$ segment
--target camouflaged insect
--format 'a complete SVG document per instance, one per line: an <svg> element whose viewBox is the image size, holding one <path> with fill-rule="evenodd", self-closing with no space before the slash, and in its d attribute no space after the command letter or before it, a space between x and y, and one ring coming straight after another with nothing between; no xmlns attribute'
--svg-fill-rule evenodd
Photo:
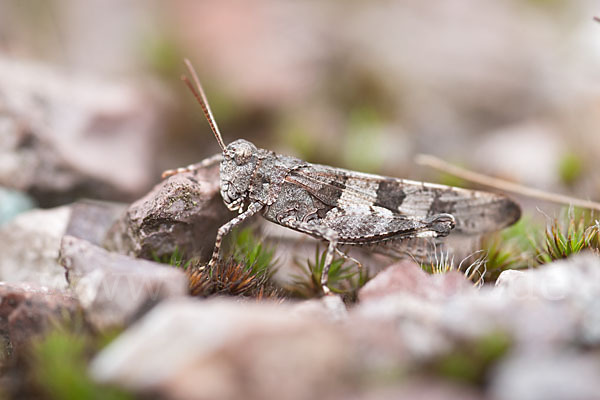
<svg viewBox="0 0 600 400"><path fill-rule="evenodd" d="M258 213L268 220L326 241L328 245L322 278L323 290L327 293L328 271L335 253L352 259L340 250L339 245L364 245L423 237L435 238L447 236L454 228L459 228L462 233L476 233L500 229L513 223L519 218L520 212L518 205L502 195L369 174L309 163L300 159L258 148L247 140L239 139L225 146L197 76L190 63L185 60L198 90L184 77L182 77L201 105L213 132L223 152L190 167L166 171L163 176L189 171L220 162L220 186L222 198L230 210L238 211L239 215L221 227L218 231L212 256L208 266L212 267L218 259L222 238L241 222Z"/></svg>

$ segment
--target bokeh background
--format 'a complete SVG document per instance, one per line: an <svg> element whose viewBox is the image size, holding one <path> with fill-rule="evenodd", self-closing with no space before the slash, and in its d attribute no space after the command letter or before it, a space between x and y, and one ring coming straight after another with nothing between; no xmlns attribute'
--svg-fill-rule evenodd
<svg viewBox="0 0 600 400"><path fill-rule="evenodd" d="M191 59L197 69L227 143L241 136L274 151L289 153L311 161L363 171L449 183L461 183L414 163L415 153L433 154L459 165L535 187L593 199L600 195L600 24L592 19L598 12L596 2L588 0L389 0L359 1L229 0L225 1L3 0L0 4L0 113L4 121L0 128L0 184L28 194L37 205L52 206L85 196L132 201L159 180L161 170L193 163L219 150L197 105L179 78L184 71L183 57Z"/></svg>

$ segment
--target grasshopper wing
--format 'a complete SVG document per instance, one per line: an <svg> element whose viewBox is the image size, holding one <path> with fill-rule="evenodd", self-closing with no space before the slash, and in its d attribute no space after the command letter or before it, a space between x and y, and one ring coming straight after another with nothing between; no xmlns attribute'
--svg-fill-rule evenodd
<svg viewBox="0 0 600 400"><path fill-rule="evenodd" d="M471 235L481 234L502 229L516 222L520 217L520 207L513 201L504 195L481 191L472 190L362 173L321 165L311 165L292 170L285 180L304 188L320 201L331 207L347 210L358 207L370 206L388 210L400 216L410 217L422 220L440 214L451 214L456 220L456 231Z"/></svg>

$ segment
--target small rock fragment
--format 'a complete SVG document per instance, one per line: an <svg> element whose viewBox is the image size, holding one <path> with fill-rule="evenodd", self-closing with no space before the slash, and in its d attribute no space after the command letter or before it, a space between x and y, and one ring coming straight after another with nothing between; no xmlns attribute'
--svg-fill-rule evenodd
<svg viewBox="0 0 600 400"><path fill-rule="evenodd" d="M5 345L2 349L6 355L19 355L30 341L52 328L68 319L74 319L80 311L79 302L69 293L31 284L9 284L0 282L0 338L4 339Z"/></svg>
<svg viewBox="0 0 600 400"><path fill-rule="evenodd" d="M0 280L7 282L30 282L56 289L63 289L67 287L67 282L64 275L64 270L57 261L61 239L66 229L71 212L70 207L64 206L59 208L44 210L32 210L21 214L0 228Z"/></svg>
<svg viewBox="0 0 600 400"><path fill-rule="evenodd" d="M380 272L363 287L359 292L359 297L360 301L366 301L383 297L388 295L402 293L413 295L420 298L433 300L438 299L443 299L465 291L473 290L473 285L460 271L452 271L442 274L429 274L424 271L413 261L403 260Z"/></svg>
<svg viewBox="0 0 600 400"><path fill-rule="evenodd" d="M187 293L187 278L182 270L145 260L141 260L118 254L111 253L86 241L70 236L65 236L61 242L60 261L67 271L67 278L72 289L85 311L87 319L99 330L126 324L138 313L167 297L182 296Z"/></svg>
<svg viewBox="0 0 600 400"><path fill-rule="evenodd" d="M492 398L500 400L569 400L576 399L587 400L598 399L600 394L600 365L596 357L585 356L572 353L559 354L551 353L523 354L517 355L500 364L491 386Z"/></svg>
<svg viewBox="0 0 600 400"><path fill-rule="evenodd" d="M104 245L111 250L137 257L151 259L171 254L176 250L187 257L198 256L207 260L212 252L217 229L234 215L226 208L220 195L219 176L219 165L189 173L177 174L159 183L145 196L131 205L125 214L114 226Z"/></svg>
<svg viewBox="0 0 600 400"><path fill-rule="evenodd" d="M71 205L71 214L65 234L82 239L99 246L103 244L109 230L118 218L122 215L126 208L126 205L119 203L115 203L103 201L87 200L81 200Z"/></svg>
<svg viewBox="0 0 600 400"><path fill-rule="evenodd" d="M556 301L565 299L586 301L600 295L600 257L591 253L575 255L567 259L556 261L534 270L518 271L505 271L500 274L496 285L496 289L503 292L505 296L512 298L539 298L550 301Z"/></svg>
<svg viewBox="0 0 600 400"><path fill-rule="evenodd" d="M389 400L408 399L431 400L482 400L487 399L475 389L434 378L428 376L428 379L412 379L407 382L372 390L362 395L355 394L345 398L345 400Z"/></svg>
<svg viewBox="0 0 600 400"><path fill-rule="evenodd" d="M341 296L330 294L317 299L312 299L299 302L294 306L294 312L303 315L314 317L320 317L326 320L337 321L345 321L348 317L348 312Z"/></svg>
<svg viewBox="0 0 600 400"><path fill-rule="evenodd" d="M97 81L70 73L66 74L48 66L0 58L0 184L24 191L33 196L39 205L45 207L68 203L80 197L131 200L148 188L154 177L154 153L160 129L160 112L151 94L131 85Z"/></svg>
<svg viewBox="0 0 600 400"><path fill-rule="evenodd" d="M290 399L329 398L342 386L355 387L359 380L352 361L354 352L338 326L328 324L320 324L313 319L292 314L289 306L278 304L241 303L223 299L207 301L180 299L165 302L159 305L113 342L92 360L90 368L91 374L97 381L116 383L140 392L157 391L168 398L187 399Z"/></svg>

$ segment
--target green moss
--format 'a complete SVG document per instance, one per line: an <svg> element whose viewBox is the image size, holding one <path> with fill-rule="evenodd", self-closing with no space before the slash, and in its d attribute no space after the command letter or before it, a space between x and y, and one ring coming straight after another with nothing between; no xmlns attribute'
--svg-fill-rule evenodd
<svg viewBox="0 0 600 400"><path fill-rule="evenodd" d="M547 226L542 238L538 240L536 248L536 259L539 264L543 264L556 260L565 258L585 250L589 250L600 253L600 225L599 221L593 219L593 216L587 212L570 208L562 217L553 219Z"/></svg>
<svg viewBox="0 0 600 400"><path fill-rule="evenodd" d="M183 254L180 249L176 246L174 250L171 254L165 254L159 257L156 253L153 253L152 257L155 262L166 264L178 268L183 268L185 271L189 266L192 260L186 260Z"/></svg>
<svg viewBox="0 0 600 400"><path fill-rule="evenodd" d="M87 374L88 362L94 352L100 348L100 341L104 344L108 341L96 338L88 334L73 332L58 327L41 339L32 344L31 357L32 379L44 394L53 399L129 399L134 398L128 393L117 388L96 384Z"/></svg>
<svg viewBox="0 0 600 400"><path fill-rule="evenodd" d="M166 78L171 79L180 75L183 57L183 54L176 41L166 34L151 37L147 37L141 42L140 46L141 50L151 69Z"/></svg>
<svg viewBox="0 0 600 400"><path fill-rule="evenodd" d="M367 268L358 268L355 264L346 265L346 258L334 258L329 270L327 287L334 293L342 295L344 301L348 303L357 301L359 289L370 279ZM321 285L321 279L323 272L327 249L322 252L316 247L314 260L307 260L305 264L300 262L295 262L300 273L293 275L293 283L286 288L293 296L303 298L313 298L323 295L323 291Z"/></svg>
<svg viewBox="0 0 600 400"><path fill-rule="evenodd" d="M232 235L233 249L233 257L236 262L243 263L255 274L265 274L272 275L275 271L275 267L274 250L268 246L262 241L257 239L251 227L235 231Z"/></svg>
<svg viewBox="0 0 600 400"><path fill-rule="evenodd" d="M380 114L373 108L366 106L361 106L353 109L350 114L347 135L342 147L345 164L358 171L371 172L376 172L380 170L383 164L384 159L381 153L381 132L383 124Z"/></svg>
<svg viewBox="0 0 600 400"><path fill-rule="evenodd" d="M563 155L559 162L558 167L558 174L562 182L567 185L573 185L582 176L583 170L583 162L581 158L575 153L570 152Z"/></svg>
<svg viewBox="0 0 600 400"><path fill-rule="evenodd" d="M442 376L453 380L457 380L463 382L476 382L480 373L480 367L478 361L472 358L469 354L461 352L455 352L450 354L449 354L439 360L437 366L437 373Z"/></svg>
<svg viewBox="0 0 600 400"><path fill-rule="evenodd" d="M496 331L487 334L471 342L459 344L450 352L440 357L432 363L434 373L450 380L473 384L483 384L491 367L507 353L511 346L511 342L510 337L505 333L500 331Z"/></svg>
<svg viewBox="0 0 600 400"><path fill-rule="evenodd" d="M305 160L315 160L318 156L320 145L305 125L304 121L296 116L290 116L281 118L276 128L279 138L281 138L284 146L291 148L298 157Z"/></svg>
<svg viewBox="0 0 600 400"><path fill-rule="evenodd" d="M436 179L436 183L437 182L441 184L449 186L466 188L470 187L469 182L466 181L454 175L448 173L442 172L441 172Z"/></svg>
<svg viewBox="0 0 600 400"><path fill-rule="evenodd" d="M274 250L255 237L252 227L239 230L235 230L230 237L231 250L225 260L219 260L210 270L196 260L191 261L187 269L191 295L199 297L208 297L220 295L247 297L259 299L278 299L282 297L282 292L273 282L272 277L276 271L276 261L274 257Z"/></svg>
<svg viewBox="0 0 600 400"><path fill-rule="evenodd" d="M531 261L534 257L536 247L534 237L536 232L540 231L542 227L533 222L529 216L523 216L517 223L501 231L488 236L483 240L482 247L486 255L486 271L485 282L494 282L503 271L511 269L524 269L531 265Z"/></svg>

